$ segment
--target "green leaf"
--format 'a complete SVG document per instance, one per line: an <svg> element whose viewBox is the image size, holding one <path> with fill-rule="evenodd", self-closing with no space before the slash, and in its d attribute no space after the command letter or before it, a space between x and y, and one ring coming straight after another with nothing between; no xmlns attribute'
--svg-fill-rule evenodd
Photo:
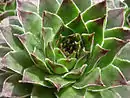
<svg viewBox="0 0 130 98"><path fill-rule="evenodd" d="M120 98L120 95L119 97L118 93L115 92L110 90L105 90L100 92L102 97L103 98Z"/></svg>
<svg viewBox="0 0 130 98"><path fill-rule="evenodd" d="M15 74L13 75L12 75L5 80L3 85L2 94L3 97L10 97L8 98L13 97L25 97L29 95L31 93L32 85L26 84L18 83L18 80L22 78L18 75L16 74Z"/></svg>
<svg viewBox="0 0 130 98"><path fill-rule="evenodd" d="M86 22L90 20L91 20L103 17L106 13L106 1L104 0L104 1L94 5L90 7L82 13L83 20Z"/></svg>
<svg viewBox="0 0 130 98"><path fill-rule="evenodd" d="M16 9L18 10L17 13L18 11L18 16L23 26L26 33L29 32L30 32L35 36L39 38L40 38L42 31L42 19L38 14L34 12L30 12L24 11L20 9Z"/></svg>
<svg viewBox="0 0 130 98"><path fill-rule="evenodd" d="M129 77L130 71L129 73L130 67L130 61L121 59L120 58L116 58L113 63L113 65L118 67L121 71L127 80L130 80L130 75Z"/></svg>
<svg viewBox="0 0 130 98"><path fill-rule="evenodd" d="M16 15L16 11L14 10L8 10L2 13L0 13L0 22L4 19L10 16L15 16Z"/></svg>
<svg viewBox="0 0 130 98"><path fill-rule="evenodd" d="M58 98L84 98L85 96L85 91L87 90L84 89L78 90L71 87L67 87L69 88L66 88L62 90L57 94Z"/></svg>
<svg viewBox="0 0 130 98"><path fill-rule="evenodd" d="M53 29L54 34L56 34L60 28L63 24L63 22L60 17L53 13L52 13L45 11L43 13L43 26L45 27L49 27Z"/></svg>
<svg viewBox="0 0 130 98"><path fill-rule="evenodd" d="M3 72L1 73L0 74L0 95L1 97L2 87L3 89L3 84L6 78L7 79L11 74L12 73L8 73L4 72L6 73Z"/></svg>
<svg viewBox="0 0 130 98"><path fill-rule="evenodd" d="M102 80L105 86L113 86L111 87L122 85L127 85L127 82L125 78L119 68L114 66L112 64L102 69L101 74Z"/></svg>
<svg viewBox="0 0 130 98"><path fill-rule="evenodd" d="M130 49L129 51L130 47L130 42L126 44L121 50L117 56L122 59L129 60L130 62L130 51L129 53Z"/></svg>
<svg viewBox="0 0 130 98"><path fill-rule="evenodd" d="M44 43L44 47L47 47L48 43L52 41L54 37L55 34L54 33L52 28L48 27L49 28L46 27L44 28L43 29L43 33L42 31L43 35Z"/></svg>
<svg viewBox="0 0 130 98"><path fill-rule="evenodd" d="M80 81L77 81L73 86L74 88L79 89L85 88L91 86L98 86L96 85L100 86L104 86L103 85L101 78L101 72L100 68L95 68L90 74L86 75L83 76Z"/></svg>
<svg viewBox="0 0 130 98"><path fill-rule="evenodd" d="M24 33L26 34L18 35L17 36L21 42L24 46L24 47L27 51L29 54L33 54L37 56L38 58L43 59L44 57L44 53L42 49L40 48L42 48L41 44L37 38L31 33Z"/></svg>
<svg viewBox="0 0 130 98"><path fill-rule="evenodd" d="M39 10L40 15L43 15L41 14L45 11L48 11L54 13L56 13L57 9L58 11L59 5L59 4L57 0L38 0L40 1Z"/></svg>
<svg viewBox="0 0 130 98"><path fill-rule="evenodd" d="M130 29L128 28L116 27L118 28L115 28L109 29L104 32L104 36L105 38L114 37L124 40L126 40L126 41L130 39Z"/></svg>
<svg viewBox="0 0 130 98"><path fill-rule="evenodd" d="M8 47L2 46L0 46L0 59L2 57L10 51L12 50Z"/></svg>
<svg viewBox="0 0 130 98"><path fill-rule="evenodd" d="M4 9L5 10L15 10L16 8L16 0L10 0L10 2L6 2Z"/></svg>
<svg viewBox="0 0 130 98"><path fill-rule="evenodd" d="M110 64L113 60L119 51L127 42L116 38L111 38L113 37L109 38L106 38L104 41L104 43L102 47L106 49L109 49L109 51L106 55L101 58L97 64L97 66L101 67L101 68L106 66Z"/></svg>
<svg viewBox="0 0 130 98"><path fill-rule="evenodd" d="M73 20L69 23L66 25L69 27L74 31L72 32L80 33L80 34L88 32L87 30L87 26L86 28L84 21L83 22L82 17L80 13L78 16L78 17Z"/></svg>
<svg viewBox="0 0 130 98"><path fill-rule="evenodd" d="M122 27L124 23L124 8L118 8L120 9L109 10L108 12L107 23L106 28L120 27Z"/></svg>
<svg viewBox="0 0 130 98"><path fill-rule="evenodd" d="M0 27L0 29L8 45L9 45L12 50L21 51L19 50L23 49L23 46L19 40L15 35L14 37L14 34L18 34L22 32L16 32L17 30L12 26L8 26L6 27Z"/></svg>
<svg viewBox="0 0 130 98"><path fill-rule="evenodd" d="M82 12L87 9L87 8L91 6L91 0L73 0L74 2L80 10Z"/></svg>
<svg viewBox="0 0 130 98"><path fill-rule="evenodd" d="M87 91L86 95L85 93L85 98L102 98L101 94L99 93L101 92L91 92Z"/></svg>
<svg viewBox="0 0 130 98"><path fill-rule="evenodd" d="M78 16L79 12L78 8L76 6L72 0L63 0L63 1L60 7L57 12L57 14L61 17L65 24L66 24Z"/></svg>
<svg viewBox="0 0 130 98"><path fill-rule="evenodd" d="M68 70L64 65L56 63L47 58L46 57L45 61L47 65L51 70L52 71L56 74L63 74L67 72L68 72Z"/></svg>
<svg viewBox="0 0 130 98"><path fill-rule="evenodd" d="M85 47L85 51L89 51L91 54L92 51L94 38L94 33L90 34L83 34L81 35L84 47Z"/></svg>
<svg viewBox="0 0 130 98"><path fill-rule="evenodd" d="M62 88L70 85L76 81L63 79L61 76L52 75L48 75L50 76L46 76L45 79L47 81L55 86L58 92L61 88Z"/></svg>
<svg viewBox="0 0 130 98"><path fill-rule="evenodd" d="M101 45L103 43L104 33L103 35L104 27L105 24L104 24L106 16L101 17L103 18L96 19L91 21L86 24L87 28L88 28L88 32L91 34L94 33L94 46L97 44ZM94 29L93 30L93 28L94 28Z"/></svg>
<svg viewBox="0 0 130 98"><path fill-rule="evenodd" d="M65 58L61 58L56 62L63 65L69 70L71 70L74 66L76 63L76 58L69 58L71 59Z"/></svg>
<svg viewBox="0 0 130 98"><path fill-rule="evenodd" d="M87 66L85 63L81 68L74 69L69 72L65 74L64 74L63 78L72 80L72 79L76 80L74 79L79 79L83 74L84 73Z"/></svg>
<svg viewBox="0 0 130 98"><path fill-rule="evenodd" d="M19 74L22 74L24 69L33 65L33 62L32 61L26 53L26 52L23 51L19 52L11 52L13 51L10 52L3 57L2 59L2 63L4 67L6 67Z"/></svg>
<svg viewBox="0 0 130 98"><path fill-rule="evenodd" d="M35 5L30 1L26 0L22 1L23 0L17 0L17 8L24 11L29 11L38 13L38 9L36 5Z"/></svg>
<svg viewBox="0 0 130 98"><path fill-rule="evenodd" d="M54 94L54 89L47 88L35 85L33 88L31 95L31 98L56 98L56 96Z"/></svg>
<svg viewBox="0 0 130 98"><path fill-rule="evenodd" d="M97 63L98 63L99 60L109 52L109 50L103 48L99 45L97 44L94 49L91 55L90 56L88 61L87 62L88 66L89 65L86 71L87 72L88 72L95 68Z"/></svg>
<svg viewBox="0 0 130 98"><path fill-rule="evenodd" d="M54 48L55 58L56 59L54 60L59 60L63 58L63 61L65 61L64 58L66 58L66 57L62 51L58 48ZM58 62L59 61L57 61L57 62ZM62 64L62 63L61 62L61 64Z"/></svg>
<svg viewBox="0 0 130 98"><path fill-rule="evenodd" d="M29 83L38 85L46 87L52 87L52 85L48 83L44 80L46 74L43 72L45 71L43 71L38 68L34 66L32 67L30 67L24 70L23 77L21 81L19 82L25 83Z"/></svg>

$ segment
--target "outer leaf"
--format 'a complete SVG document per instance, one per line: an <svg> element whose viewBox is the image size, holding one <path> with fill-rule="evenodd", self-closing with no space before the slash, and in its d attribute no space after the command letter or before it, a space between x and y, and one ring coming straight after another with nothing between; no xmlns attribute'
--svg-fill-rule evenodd
<svg viewBox="0 0 130 98"><path fill-rule="evenodd" d="M94 49L90 57L89 58L88 62L86 63L89 65L86 71L87 72L91 71L92 69L96 67L96 65L100 59L108 53L109 53L109 50L103 48L99 45L97 44Z"/></svg>
<svg viewBox="0 0 130 98"><path fill-rule="evenodd" d="M82 16L84 21L87 22L87 21L99 18L103 17L106 13L106 1L104 0L104 1L92 6L83 12Z"/></svg>
<svg viewBox="0 0 130 98"><path fill-rule="evenodd" d="M101 92L89 92L89 91L85 94L85 98L102 98L102 97L100 93Z"/></svg>
<svg viewBox="0 0 130 98"><path fill-rule="evenodd" d="M73 20L68 24L66 25L69 27L75 32L77 33L77 32L81 34L84 33L89 32L87 30L87 26L86 28L85 24L82 19L81 15L79 13L79 16Z"/></svg>
<svg viewBox="0 0 130 98"><path fill-rule="evenodd" d="M30 32L36 36L36 37L40 38L40 37L42 30L42 21L41 17L37 14L33 12L29 12L18 9L17 8L18 12L18 16L24 28L25 32Z"/></svg>
<svg viewBox="0 0 130 98"><path fill-rule="evenodd" d="M130 80L130 75L129 77L130 71L129 73L130 67L130 61L124 60L117 58L116 58L113 63L113 65L117 66L121 71L127 80Z"/></svg>
<svg viewBox="0 0 130 98"><path fill-rule="evenodd" d="M27 11L36 12L37 14L38 10L38 9L36 5L34 4L33 3L33 2L26 0L22 1L24 0L17 0L17 8L21 10Z"/></svg>
<svg viewBox="0 0 130 98"><path fill-rule="evenodd" d="M57 0L40 0L39 11L39 12L41 16L44 11L48 11L53 13L57 13L56 12L59 7L59 4Z"/></svg>
<svg viewBox="0 0 130 98"><path fill-rule="evenodd" d="M109 49L110 51L104 56L103 56L97 64L97 66L104 67L110 64L113 60L116 55L119 51L127 42L116 38L108 38L104 40L104 42L103 46L105 49Z"/></svg>
<svg viewBox="0 0 130 98"><path fill-rule="evenodd" d="M79 11L76 6L73 2L72 0L63 0L63 1L59 9L58 10L57 14L61 17L65 24L69 22L74 19L74 18L78 16L79 12ZM67 13L66 14L66 12L67 12Z"/></svg>
<svg viewBox="0 0 130 98"><path fill-rule="evenodd" d="M87 9L87 8L91 6L91 0L73 0L77 6L80 10L82 12Z"/></svg>
<svg viewBox="0 0 130 98"><path fill-rule="evenodd" d="M61 88L68 86L69 85L70 85L76 81L63 79L61 76L49 75L51 76L46 76L45 79L47 81L55 86L58 92Z"/></svg>
<svg viewBox="0 0 130 98"><path fill-rule="evenodd" d="M124 46L117 56L122 59L125 59L130 61L130 53L129 55L130 51L129 53L130 46L130 42Z"/></svg>
<svg viewBox="0 0 130 98"><path fill-rule="evenodd" d="M32 85L26 84L18 83L18 81L21 77L16 74L13 75L7 78L4 82L3 88L2 91L2 96L5 97L24 97L29 95L31 91L32 87Z"/></svg>
<svg viewBox="0 0 130 98"><path fill-rule="evenodd" d="M86 75L83 75L85 76L81 78L81 80L76 82L73 86L74 88L79 89L85 88L89 86L97 86L95 85L103 86L101 79L101 72L100 68L97 68L93 70L90 74Z"/></svg>
<svg viewBox="0 0 130 98"><path fill-rule="evenodd" d="M104 32L104 36L105 38L114 37L124 40L129 40L130 38L130 29L129 28L125 28L117 27L119 28L115 28L109 29Z"/></svg>
<svg viewBox="0 0 130 98"><path fill-rule="evenodd" d="M12 50L8 47L0 46L0 59L2 57L10 51Z"/></svg>
<svg viewBox="0 0 130 98"><path fill-rule="evenodd" d="M94 35L94 46L97 44L101 45L103 42L104 34L103 33L104 27L105 23L104 25L105 21L105 17L107 16L104 16L104 17L91 21L86 24L86 25L88 28L89 33L94 33L92 32L96 33ZM94 29L93 30L93 28L94 28Z"/></svg>
<svg viewBox="0 0 130 98"><path fill-rule="evenodd" d="M26 83L30 83L43 86L46 87L52 87L52 85L51 85L44 80L45 76L45 73L41 70L36 67L31 67L24 70L24 71L22 80L20 82Z"/></svg>
<svg viewBox="0 0 130 98"><path fill-rule="evenodd" d="M6 26L8 27L0 27L0 29L7 43L10 47L12 50L17 50L18 51L24 48L23 47L23 46L17 37L13 35L15 34L22 33L20 32L15 32L17 31L14 27L10 26Z"/></svg>
<svg viewBox="0 0 130 98"><path fill-rule="evenodd" d="M58 98L84 98L85 96L85 89L79 90L75 89L71 87L69 87L65 89L58 93Z"/></svg>
<svg viewBox="0 0 130 98"><path fill-rule="evenodd" d="M102 79L103 83L107 86L116 86L123 85L127 85L127 82L125 78L119 69L119 68L116 67L112 65L110 65L102 69L101 74Z"/></svg>
<svg viewBox="0 0 130 98"><path fill-rule="evenodd" d="M1 62L2 62L3 66L8 68L17 73L22 74L24 69L33 65L33 62L32 61L26 53L22 51L23 52L10 52L6 55L4 56Z"/></svg>
<svg viewBox="0 0 130 98"><path fill-rule="evenodd" d="M31 97L32 98L56 98L54 94L54 89L44 88L46 87L37 86L35 85L32 92Z"/></svg>
<svg viewBox="0 0 130 98"><path fill-rule="evenodd" d="M45 11L43 14L43 26L45 27L49 27L53 29L54 34L58 33L57 32L63 24L62 20L59 18L61 17L59 17L55 14Z"/></svg>
<svg viewBox="0 0 130 98"><path fill-rule="evenodd" d="M122 27L124 23L124 8L120 8L120 9L109 10L108 12L107 23L107 28L120 27Z"/></svg>

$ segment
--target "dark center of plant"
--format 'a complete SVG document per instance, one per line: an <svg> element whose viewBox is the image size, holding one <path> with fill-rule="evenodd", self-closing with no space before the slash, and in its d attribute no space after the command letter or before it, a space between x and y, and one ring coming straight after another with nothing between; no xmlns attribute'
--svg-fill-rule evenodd
<svg viewBox="0 0 130 98"><path fill-rule="evenodd" d="M79 49L80 45L80 39L78 35L74 34L67 37L64 37L61 42L60 45L61 50L63 51L66 56L68 56L75 52L77 53Z"/></svg>

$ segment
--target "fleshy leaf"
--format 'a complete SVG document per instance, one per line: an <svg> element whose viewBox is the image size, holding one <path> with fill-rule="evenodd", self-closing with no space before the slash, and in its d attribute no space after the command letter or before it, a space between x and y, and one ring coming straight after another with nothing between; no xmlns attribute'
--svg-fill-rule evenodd
<svg viewBox="0 0 130 98"><path fill-rule="evenodd" d="M19 83L18 84L18 80L22 78L18 75L16 74L15 74L13 75L12 75L5 80L3 85L2 94L3 97L25 97L29 95L31 93L32 85Z"/></svg>
<svg viewBox="0 0 130 98"><path fill-rule="evenodd" d="M33 63L29 56L25 53L27 52L21 51L23 52L10 52L6 55L3 57L2 61L1 61L4 67L6 67L19 74L22 74L24 69L33 65Z"/></svg>
<svg viewBox="0 0 130 98"><path fill-rule="evenodd" d="M71 70L71 71L65 74L64 74L63 78L72 80L72 79L76 80L74 79L79 79L83 74L87 66L85 63L81 68Z"/></svg>
<svg viewBox="0 0 130 98"><path fill-rule="evenodd" d="M60 28L63 24L63 23L59 16L56 15L56 14L45 11L44 13L43 11L43 27L49 27L53 29L54 34L56 34Z"/></svg>
<svg viewBox="0 0 130 98"><path fill-rule="evenodd" d="M101 92L93 92L87 91L85 95L85 98L102 98L101 94L99 93Z"/></svg>
<svg viewBox="0 0 130 98"><path fill-rule="evenodd" d="M73 0L74 2L80 10L82 12L87 9L87 8L91 6L91 0Z"/></svg>
<svg viewBox="0 0 130 98"><path fill-rule="evenodd" d="M103 33L104 29L104 25L105 19L106 16L102 16L104 17L91 21L86 24L86 25L88 29L88 31L90 34L94 32L94 46L97 44L101 45L103 42L104 34ZM93 30L93 28L94 28L94 29Z"/></svg>
<svg viewBox="0 0 130 98"><path fill-rule="evenodd" d="M38 85L46 87L52 87L52 85L48 83L44 80L46 74L43 72L45 71L43 71L38 68L33 66L33 67L28 68L24 70L22 81L21 79L20 82L25 83L29 83Z"/></svg>
<svg viewBox="0 0 130 98"><path fill-rule="evenodd" d="M8 47L2 46L0 44L0 59L2 57L10 51L12 50Z"/></svg>
<svg viewBox="0 0 130 98"><path fill-rule="evenodd" d="M57 14L61 17L65 24L69 22L78 16L79 12L79 11L76 6L72 0L63 0L63 1L60 7L57 12ZM67 12L67 13L66 14L66 12Z"/></svg>
<svg viewBox="0 0 130 98"><path fill-rule="evenodd" d="M15 32L18 30L16 29L12 26L8 26L6 27L0 27L0 29L7 43L10 47L12 50L17 50L18 51L24 48L23 47L23 46L19 40L15 35L14 37L14 34L18 34L22 32Z"/></svg>
<svg viewBox="0 0 130 98"><path fill-rule="evenodd" d="M99 18L103 17L106 13L106 0L104 0L104 1L92 6L83 12L82 16L84 21L87 22L87 21Z"/></svg>
<svg viewBox="0 0 130 98"><path fill-rule="evenodd" d="M123 85L127 85L127 82L125 78L119 68L114 66L112 64L102 69L101 74L102 80L105 86L114 86Z"/></svg>
<svg viewBox="0 0 130 98"><path fill-rule="evenodd" d="M40 48L42 48L41 44L35 36L31 33L27 33L20 35L16 35L24 46L26 50L27 50L29 54L33 53L34 54L41 59L43 59L44 58L44 54L42 49Z"/></svg>
<svg viewBox="0 0 130 98"><path fill-rule="evenodd" d="M47 76L46 75L45 80L49 82L55 86L58 92L61 88L68 86L69 85L70 85L76 81L63 79L61 76L49 75L51 76Z"/></svg>
<svg viewBox="0 0 130 98"><path fill-rule="evenodd" d="M51 70L52 71L57 74L63 74L67 72L68 72L68 70L64 65L56 63L46 58L45 61L47 65Z"/></svg>
<svg viewBox="0 0 130 98"><path fill-rule="evenodd" d="M56 98L54 94L54 89L51 89L39 86L35 85L33 88L31 95L31 98Z"/></svg>
<svg viewBox="0 0 130 98"><path fill-rule="evenodd" d="M109 49L109 51L106 55L101 58L97 64L97 66L101 67L101 68L106 66L110 64L113 60L119 51L127 42L116 38L111 38L113 37L109 38L106 38L104 41L104 43L102 47L106 49Z"/></svg>
<svg viewBox="0 0 130 98"><path fill-rule="evenodd" d="M129 72L130 68L130 61L121 59L120 58L116 58L113 63L113 65L118 67L121 71L127 80L130 80L130 75L129 77L130 71Z"/></svg>
<svg viewBox="0 0 130 98"><path fill-rule="evenodd" d="M71 70L74 66L76 62L76 58L69 58L71 59L67 58L62 58L60 59L56 62L63 65L69 70Z"/></svg>
<svg viewBox="0 0 130 98"><path fill-rule="evenodd" d="M122 27L124 23L124 8L120 8L120 9L109 10L108 13L107 22L107 26L105 27L109 28L118 27Z"/></svg>
<svg viewBox="0 0 130 98"><path fill-rule="evenodd" d="M62 90L57 94L58 98L85 98L85 93L86 89L84 89L78 90L72 87L67 87L69 88L64 88L66 89Z"/></svg>
<svg viewBox="0 0 130 98"><path fill-rule="evenodd" d="M69 23L66 25L69 27L74 31L72 32L80 33L80 34L88 32L87 30L87 26L86 28L84 21L83 22L82 17L80 13L78 16L78 17L73 20ZM77 1L78 1L79 0L77 0Z"/></svg>
<svg viewBox="0 0 130 98"><path fill-rule="evenodd" d="M129 40L130 38L130 29L128 28L123 28L119 27L117 28L109 29L104 32L104 36L105 38L114 37L124 40Z"/></svg>
<svg viewBox="0 0 130 98"><path fill-rule="evenodd" d="M38 10L37 6L32 3L31 1L26 0L22 1L24 0L17 0L17 5L18 9L20 9L26 11L36 12L37 14Z"/></svg>
<svg viewBox="0 0 130 98"><path fill-rule="evenodd" d="M122 59L129 60L130 62L130 51L129 53L130 49L130 42L126 44L117 55L118 57Z"/></svg>
<svg viewBox="0 0 130 98"><path fill-rule="evenodd" d="M85 48L85 51L89 51L91 54L93 45L94 37L94 33L90 34L82 34L81 38L82 37L83 44Z"/></svg>
<svg viewBox="0 0 130 98"><path fill-rule="evenodd" d="M87 63L89 65L86 71L87 72L88 72L94 68L95 68L98 61L110 51L108 50L103 48L99 45L97 44L94 49Z"/></svg>
<svg viewBox="0 0 130 98"><path fill-rule="evenodd" d="M16 9L18 10L18 16L24 28L25 32L30 32L36 36L36 37L40 38L42 30L42 19L41 18L38 14L34 12L30 12L24 11L20 9Z"/></svg>
<svg viewBox="0 0 130 98"><path fill-rule="evenodd" d="M66 58L66 57L62 51L58 48L54 48L55 57L55 61L56 60L63 58L63 59Z"/></svg>
<svg viewBox="0 0 130 98"><path fill-rule="evenodd" d="M101 80L101 72L100 68L95 68L90 74L82 76L84 77L80 79L82 80L76 82L73 86L74 88L79 89L85 88L89 86L95 86L100 85L98 86L103 86L103 84Z"/></svg>
<svg viewBox="0 0 130 98"><path fill-rule="evenodd" d="M45 48L48 44L48 43L52 41L54 37L54 33L52 28L43 28L42 32L43 34L44 44Z"/></svg>
<svg viewBox="0 0 130 98"><path fill-rule="evenodd" d="M40 15L43 15L41 14L45 11L48 11L54 13L56 13L57 9L58 11L59 5L59 4L57 0L38 0L40 1L39 10Z"/></svg>
<svg viewBox="0 0 130 98"><path fill-rule="evenodd" d="M0 22L4 19L10 16L15 16L16 15L16 11L12 10L7 10L9 11L6 11L2 13L0 13Z"/></svg>

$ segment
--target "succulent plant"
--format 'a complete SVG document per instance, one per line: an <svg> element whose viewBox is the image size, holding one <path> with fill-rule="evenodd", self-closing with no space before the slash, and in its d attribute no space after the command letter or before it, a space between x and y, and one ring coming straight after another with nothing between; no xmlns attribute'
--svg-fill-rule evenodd
<svg viewBox="0 0 130 98"><path fill-rule="evenodd" d="M0 22L5 18L9 16L13 16L16 15L16 0L0 0Z"/></svg>
<svg viewBox="0 0 130 98"><path fill-rule="evenodd" d="M126 3L119 0L112 1L108 0L41 0L17 0L17 9L16 7L17 14L17 18L13 17L8 19L6 18L9 23L7 26L0 25L0 30L7 44L10 48L6 47L0 43L0 57L1 61L0 66L0 96L6 98L6 97L11 98L122 98L128 98L121 94L120 90L129 89L130 79L129 73L130 67L129 51L130 43L130 28L125 25L126 21L125 13L129 9Z"/></svg>

